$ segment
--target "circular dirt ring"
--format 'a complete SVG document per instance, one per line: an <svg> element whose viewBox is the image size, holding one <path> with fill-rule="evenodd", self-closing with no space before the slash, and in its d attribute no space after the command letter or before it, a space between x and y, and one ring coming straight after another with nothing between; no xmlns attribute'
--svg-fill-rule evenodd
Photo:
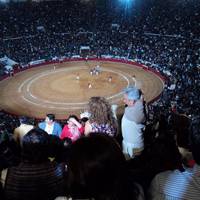
<svg viewBox="0 0 200 200"><path fill-rule="evenodd" d="M70 114L78 114L86 109L90 97L95 96L105 96L111 104L117 104L119 107L123 105L123 95L122 90L130 85L135 85L143 91L145 99L148 102L152 101L160 95L163 89L164 81L158 73L155 73L148 69L136 63L124 62L118 62L102 60L94 60L82 61L71 61L38 66L20 72L0 82L0 105L2 110L18 115L25 115L37 118L44 118L47 113L54 113L57 119L63 119ZM98 65L100 65L101 72L97 75L91 75L89 71ZM92 87L89 88L89 83ZM112 76L111 80L108 79Z"/></svg>

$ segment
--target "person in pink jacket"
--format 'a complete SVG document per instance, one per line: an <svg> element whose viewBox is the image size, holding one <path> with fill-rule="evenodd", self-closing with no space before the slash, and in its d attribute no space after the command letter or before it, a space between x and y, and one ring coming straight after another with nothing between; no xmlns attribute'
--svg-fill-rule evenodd
<svg viewBox="0 0 200 200"><path fill-rule="evenodd" d="M75 115L70 115L67 120L67 124L64 127L61 133L60 138L62 139L66 138L70 138L72 141L73 142L75 141L82 136L84 132L84 128L80 122L79 124L79 120L77 116Z"/></svg>

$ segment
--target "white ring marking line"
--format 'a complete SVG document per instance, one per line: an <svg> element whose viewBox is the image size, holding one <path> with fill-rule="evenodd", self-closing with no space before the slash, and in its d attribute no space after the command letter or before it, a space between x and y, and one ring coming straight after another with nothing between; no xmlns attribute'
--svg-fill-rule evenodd
<svg viewBox="0 0 200 200"><path fill-rule="evenodd" d="M51 108L55 109L68 110L78 109L82 109L84 107L71 107L69 108L65 107L61 107L49 106L45 104L37 103L31 101L27 99L23 96L22 97L24 100L25 101L29 103L40 107Z"/></svg>
<svg viewBox="0 0 200 200"><path fill-rule="evenodd" d="M76 68L74 67L70 67L72 68L69 70L69 68L66 70L67 69L63 69L45 72L41 73L42 74L38 76L37 74L34 76L35 78L31 77L30 79L29 77L29 81L31 78L34 78L28 83L28 87L27 90L29 95L34 98L45 103L47 103L59 105L76 105L87 104L87 102L73 103L69 102L71 103L58 102L54 102L46 100L42 100L36 97L29 92L31 84L33 84L33 82L42 77L46 76L50 74L54 74L55 72L70 71L72 71ZM121 73L123 72L119 71L119 72L107 69L105 70L105 67L104 70L101 71L103 71L107 71L118 74L120 76L122 76L128 83L128 87L130 83L129 82L128 78ZM119 92L121 93L118 93L109 97L107 97L107 99L111 99L121 95L124 92ZM31 101L27 99L27 100L30 104ZM24 100L26 99L24 96ZM77 68L80 69L78 66ZM27 78L26 82L28 80ZM37 105L39 104L37 103L36 103Z"/></svg>

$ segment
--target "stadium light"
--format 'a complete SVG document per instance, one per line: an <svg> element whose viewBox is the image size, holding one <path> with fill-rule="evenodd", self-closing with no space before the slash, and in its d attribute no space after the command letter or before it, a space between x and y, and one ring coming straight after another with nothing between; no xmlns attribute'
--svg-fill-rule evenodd
<svg viewBox="0 0 200 200"><path fill-rule="evenodd" d="M130 17L132 10L133 6L136 2L136 0L118 0L118 2L121 8L123 9L124 15L125 18Z"/></svg>
<svg viewBox="0 0 200 200"><path fill-rule="evenodd" d="M128 7L131 6L134 1L135 0L119 0L120 2Z"/></svg>
<svg viewBox="0 0 200 200"><path fill-rule="evenodd" d="M10 1L8 0L0 0L0 3L8 3Z"/></svg>

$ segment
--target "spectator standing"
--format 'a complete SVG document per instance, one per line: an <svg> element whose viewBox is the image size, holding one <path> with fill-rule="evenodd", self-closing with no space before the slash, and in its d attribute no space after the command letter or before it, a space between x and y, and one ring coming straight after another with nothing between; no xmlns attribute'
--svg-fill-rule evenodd
<svg viewBox="0 0 200 200"><path fill-rule="evenodd" d="M125 89L124 100L124 102L127 106L123 115L121 124L122 130L122 135L123 139L122 144L123 151L126 157L128 158L132 158L136 155L138 155L142 152L144 148L143 131L145 119L145 110L144 105L143 98L141 98L141 93L137 88L133 87L130 87Z"/></svg>

